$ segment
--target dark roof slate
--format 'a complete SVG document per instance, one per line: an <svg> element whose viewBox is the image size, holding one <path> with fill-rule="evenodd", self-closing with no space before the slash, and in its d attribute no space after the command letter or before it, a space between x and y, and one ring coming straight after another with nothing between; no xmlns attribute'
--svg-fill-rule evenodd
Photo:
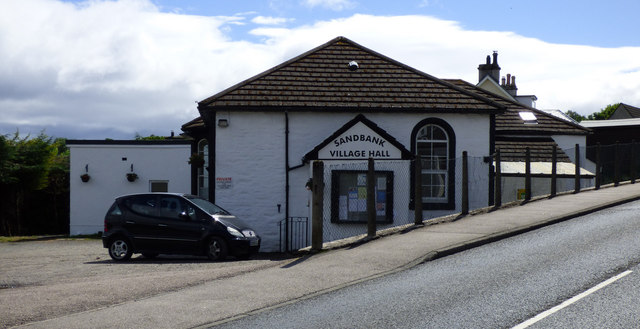
<svg viewBox="0 0 640 329"><path fill-rule="evenodd" d="M494 101L417 70L366 48L344 37L338 37L329 42L199 102L199 111L222 107L226 110L254 110L259 107L261 111L271 110L280 111L310 110L331 112L342 111L374 112L372 111L455 112L497 113L504 110L502 105ZM348 64L355 60L359 66L357 70L350 70Z"/></svg>
<svg viewBox="0 0 640 329"><path fill-rule="evenodd" d="M181 130L186 131L184 132L192 131L197 129L201 129L205 128L204 119L203 121L202 117L198 117L186 123L181 126Z"/></svg>
<svg viewBox="0 0 640 329"><path fill-rule="evenodd" d="M628 104L620 103L617 107L616 109L609 119L621 119L636 118L640 118L640 108L629 105Z"/></svg>
<svg viewBox="0 0 640 329"><path fill-rule="evenodd" d="M535 138L529 137L496 137L495 148L500 150L501 161L510 162L524 162L526 158L526 149L529 148L530 152L530 158L532 162L551 162L553 148L555 147L557 151L557 162L571 162L570 158L567 155L555 142L551 137L539 137Z"/></svg>
<svg viewBox="0 0 640 329"><path fill-rule="evenodd" d="M496 134L499 135L513 134L540 135L559 134L566 135L585 135L590 134L591 130L580 125L565 121L545 112L508 99L492 93L460 79L447 79L445 80L473 92L478 93L483 96L490 98L506 107L506 111L496 115ZM518 112L533 112L537 119L537 124L525 124Z"/></svg>

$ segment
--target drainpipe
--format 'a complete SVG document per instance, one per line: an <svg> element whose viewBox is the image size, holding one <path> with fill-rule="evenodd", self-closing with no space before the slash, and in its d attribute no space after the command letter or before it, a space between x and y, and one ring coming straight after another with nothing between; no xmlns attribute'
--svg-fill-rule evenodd
<svg viewBox="0 0 640 329"><path fill-rule="evenodd" d="M290 169L289 164L289 122L288 111L285 111L285 173L286 171L285 178L285 251L288 252L289 250L289 195L290 191L289 180L289 173Z"/></svg>
<svg viewBox="0 0 640 329"><path fill-rule="evenodd" d="M215 203L215 176L216 170L215 166L216 148L216 112L213 110L207 110L203 108L202 109L199 104L198 109L205 123L206 133L206 138L208 142L209 148L209 157L208 162L209 166L208 175L209 191L208 200L213 203Z"/></svg>
<svg viewBox="0 0 640 329"><path fill-rule="evenodd" d="M285 180L285 225L286 225L285 232L286 236L285 239L285 251L289 252L289 224L290 214L289 203L290 195L289 172L296 169L303 167L305 164L303 160L301 164L290 167L289 164L289 120L288 111L285 111L285 167L286 171Z"/></svg>

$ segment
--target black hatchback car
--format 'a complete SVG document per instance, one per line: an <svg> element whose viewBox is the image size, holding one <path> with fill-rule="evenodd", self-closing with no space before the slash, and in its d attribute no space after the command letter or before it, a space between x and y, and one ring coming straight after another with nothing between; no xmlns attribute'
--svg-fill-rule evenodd
<svg viewBox="0 0 640 329"><path fill-rule="evenodd" d="M126 195L116 198L104 219L103 246L108 249L110 257L117 261L127 260L135 253L141 253L144 257L152 258L160 254L177 254L204 255L215 261L225 259L228 254L245 259L258 252L261 240L251 228L222 208L204 199L192 195L167 193L146 193Z"/></svg>

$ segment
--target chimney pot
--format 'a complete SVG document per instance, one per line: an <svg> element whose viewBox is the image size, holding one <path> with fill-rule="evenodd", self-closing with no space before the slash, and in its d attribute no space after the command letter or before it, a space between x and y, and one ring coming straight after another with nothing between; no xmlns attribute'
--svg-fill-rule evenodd
<svg viewBox="0 0 640 329"><path fill-rule="evenodd" d="M498 65L498 53L499 52L495 51L493 53L493 63L494 65Z"/></svg>

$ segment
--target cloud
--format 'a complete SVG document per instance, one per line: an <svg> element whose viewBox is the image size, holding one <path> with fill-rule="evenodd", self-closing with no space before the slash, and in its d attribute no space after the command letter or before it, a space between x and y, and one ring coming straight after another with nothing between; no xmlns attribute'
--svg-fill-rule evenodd
<svg viewBox="0 0 640 329"><path fill-rule="evenodd" d="M278 17L274 17L256 16L250 21L256 24L265 25L282 25L289 22L293 21L293 19L284 18Z"/></svg>
<svg viewBox="0 0 640 329"><path fill-rule="evenodd" d="M313 8L318 6L323 8L332 10L337 11L341 11L347 9L351 9L355 7L356 3L352 1L348 0L303 0L302 3L307 6Z"/></svg>
<svg viewBox="0 0 640 329"><path fill-rule="evenodd" d="M288 28L263 26L249 31L261 41L233 40L227 32L231 25L245 23L245 17L209 17L161 12L148 0L90 1L78 5L49 0L23 0L4 3L0 16L0 121L0 134L12 133L18 128L25 133L37 134L44 127L51 136L74 138L133 138L135 133L165 135L199 115L195 103L341 35L382 54L439 78L458 78L477 83L477 68L493 50L498 50L503 75L510 73L516 76L520 94L538 95L538 107L575 111L582 114L589 114L613 103L621 102L640 106L640 72L637 68L640 47L606 48L553 44L509 32L464 30L459 23L426 16L383 16L357 15Z"/></svg>
<svg viewBox="0 0 640 329"><path fill-rule="evenodd" d="M289 49L308 50L339 35L343 35L369 48L429 74L442 78L459 78L477 84L477 68L493 50L498 50L502 75L509 73L516 76L520 95L535 94L538 98L537 107L576 111L583 114L590 114L612 103L623 102L631 104L640 104L640 72L632 69L640 55L640 47L608 48L554 44L508 32L464 30L459 23L426 16L386 16L354 15L347 18L331 20L287 30L262 28L252 32L267 37L274 47Z"/></svg>
<svg viewBox="0 0 640 329"><path fill-rule="evenodd" d="M120 136L132 137L136 131L167 135L170 129L178 130L181 124L197 116L195 103L239 76L232 63L237 59L241 60L259 52L258 48L246 42L231 41L223 32L227 24L240 22L241 17L213 17L191 16L160 12L150 2L141 0L101 1L84 2L78 5L54 1L26 0L6 3L0 17L0 92L0 106L3 114L0 120L5 127L35 126L66 127L71 131L84 130L86 136L97 137L90 132L108 129L120 132ZM254 71L269 66L260 64L263 58L269 62L270 55L262 54L259 58L249 61L245 68Z"/></svg>

